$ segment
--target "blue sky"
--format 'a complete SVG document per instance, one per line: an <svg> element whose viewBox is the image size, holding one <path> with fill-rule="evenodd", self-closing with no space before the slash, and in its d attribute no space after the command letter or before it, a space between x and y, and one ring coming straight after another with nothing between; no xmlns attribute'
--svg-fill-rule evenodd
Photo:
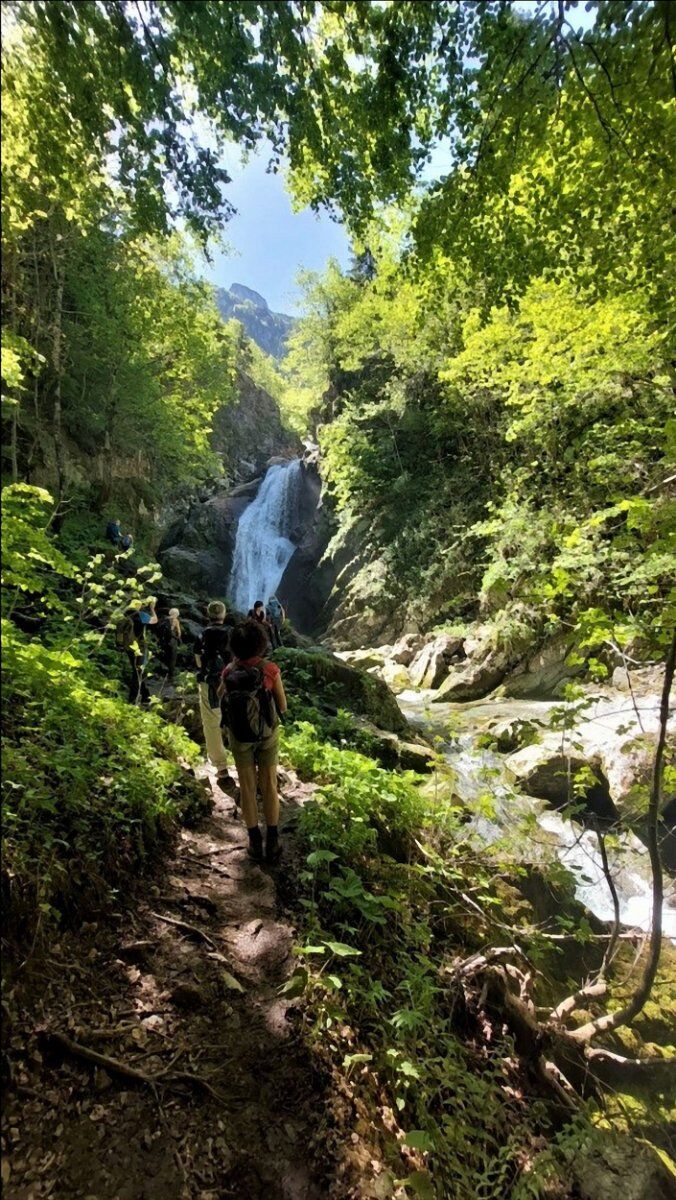
<svg viewBox="0 0 676 1200"><path fill-rule="evenodd" d="M349 242L343 227L324 214L316 215L309 208L297 214L293 212L282 174L266 174L266 155L259 154L242 167L235 147L225 155L224 164L233 180L226 190L228 198L238 211L224 228L223 233L228 249L214 252L212 264L204 272L212 283L226 287L237 281L261 293L275 311L294 313L300 294L294 280L301 268L321 271L333 256L344 266L350 261Z"/></svg>
<svg viewBox="0 0 676 1200"><path fill-rule="evenodd" d="M252 288L264 296L274 311L295 313L302 293L295 283L300 269L322 271L333 256L343 267L350 262L349 239L343 227L323 212L316 214L309 208L297 213L293 211L282 173L266 174L267 156L262 152L242 166L239 151L233 146L221 159L232 179L226 194L238 212L222 229L227 248L214 251L211 264L206 266L205 275L213 283L227 288L235 281ZM450 164L449 154L441 148L434 153L425 175L430 178L438 177Z"/></svg>

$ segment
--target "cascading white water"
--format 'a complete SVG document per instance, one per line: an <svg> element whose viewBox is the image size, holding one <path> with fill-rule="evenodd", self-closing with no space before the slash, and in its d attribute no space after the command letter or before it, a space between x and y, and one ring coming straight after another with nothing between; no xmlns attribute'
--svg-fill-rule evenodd
<svg viewBox="0 0 676 1200"><path fill-rule="evenodd" d="M464 729L438 748L453 769L455 792L473 814L465 829L476 835L479 842L490 844L506 836L513 838L520 821L530 813L548 840L542 842L530 823L527 838L529 856L536 857L553 852L574 876L576 896L600 921L613 921L613 907L595 834L584 830L541 802L516 791L506 775L502 757L494 751L477 747L474 734ZM649 932L652 922L652 884L646 848L633 833L627 831L613 838L613 847L607 851L620 905L620 917L623 925ZM448 738L448 720L459 706L430 703L431 692L404 691L397 698L402 712L411 723L425 733ZM500 711L510 710L520 718L531 718L538 724L546 724L546 714L551 705L543 701L508 701L500 702ZM662 916L663 934L676 944L676 891L667 884ZM484 709L490 709L490 701L483 701Z"/></svg>
<svg viewBox="0 0 676 1200"><path fill-rule="evenodd" d="M295 547L289 536L298 524L300 487L302 478L300 460L296 459L269 468L255 498L244 511L238 523L233 561L228 592L235 609L246 613L258 599L265 603L278 587Z"/></svg>

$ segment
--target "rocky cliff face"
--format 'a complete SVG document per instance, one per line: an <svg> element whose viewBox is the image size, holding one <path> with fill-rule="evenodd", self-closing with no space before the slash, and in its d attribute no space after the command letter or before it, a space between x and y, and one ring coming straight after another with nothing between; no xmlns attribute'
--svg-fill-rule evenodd
<svg viewBox="0 0 676 1200"><path fill-rule="evenodd" d="M265 390L257 385L245 372L238 369L236 383L237 403L223 406L216 414L213 422L212 445L222 458L226 472L231 482L243 482L262 472L266 462L275 455L298 456L302 449L299 439L284 428L278 403Z"/></svg>
<svg viewBox="0 0 676 1200"><path fill-rule="evenodd" d="M295 324L294 319L286 314L273 312L260 294L240 284L235 283L228 289L217 289L216 302L220 312L225 320L236 319L241 323L247 335L265 352L278 359L282 358L286 351L286 342Z"/></svg>

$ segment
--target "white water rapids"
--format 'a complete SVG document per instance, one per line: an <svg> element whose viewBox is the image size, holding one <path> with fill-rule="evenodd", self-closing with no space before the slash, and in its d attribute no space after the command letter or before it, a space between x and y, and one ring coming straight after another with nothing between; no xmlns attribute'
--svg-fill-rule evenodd
<svg viewBox="0 0 676 1200"><path fill-rule="evenodd" d="M472 706L430 704L430 693L407 691L397 697L402 712L411 723L427 735L436 734L442 739L441 753L454 772L456 793L473 813L467 828L472 830L480 842L491 844L505 838L522 839L528 858L544 860L554 854L574 876L576 897L600 920L607 922L613 920L613 907L595 834L578 826L540 801L516 791L506 776L502 757L492 750L479 748L472 733ZM621 921L624 926L649 932L652 921L652 892L647 847L632 833L628 831L616 836L608 851L611 869L620 902ZM492 707L501 712L512 708L516 717L533 719L546 725L550 703L534 701L504 701L498 704L485 701L473 709L485 719ZM676 888L667 876L663 912L663 928L665 936L676 942ZM464 728L457 729L449 738L448 723L464 709Z"/></svg>
<svg viewBox="0 0 676 1200"><path fill-rule="evenodd" d="M247 506L239 520L228 592L234 608L246 613L257 599L266 602L273 595L296 548L290 537L298 523L298 504L301 480L301 462L297 459L269 467L254 501Z"/></svg>

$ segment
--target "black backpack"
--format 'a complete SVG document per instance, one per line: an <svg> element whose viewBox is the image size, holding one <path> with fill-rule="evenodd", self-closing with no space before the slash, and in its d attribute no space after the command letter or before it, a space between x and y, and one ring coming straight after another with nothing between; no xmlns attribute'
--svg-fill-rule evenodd
<svg viewBox="0 0 676 1200"><path fill-rule="evenodd" d="M171 643L173 636L173 632L170 619L166 616L156 625L156 635L159 642L164 648Z"/></svg>
<svg viewBox="0 0 676 1200"><path fill-rule="evenodd" d="M260 667L237 665L230 670L225 678L225 694L223 700L223 722L230 730L237 741L245 743L255 743L270 735L280 722L272 693L264 687L264 674Z"/></svg>
<svg viewBox="0 0 676 1200"><path fill-rule="evenodd" d="M217 627L220 636L217 640L211 632L213 627L209 627L202 636L200 652L202 659L202 679L208 685L209 701L210 708L218 708L220 702L218 694L218 688L221 682L223 670L232 657L227 647L229 642L229 632L224 639L221 627ZM215 649L213 645L218 639L220 643L220 650Z"/></svg>
<svg viewBox="0 0 676 1200"><path fill-rule="evenodd" d="M135 640L135 629L134 622L131 616L126 614L117 622L115 633L115 640L116 648L121 651L126 651L130 649Z"/></svg>

